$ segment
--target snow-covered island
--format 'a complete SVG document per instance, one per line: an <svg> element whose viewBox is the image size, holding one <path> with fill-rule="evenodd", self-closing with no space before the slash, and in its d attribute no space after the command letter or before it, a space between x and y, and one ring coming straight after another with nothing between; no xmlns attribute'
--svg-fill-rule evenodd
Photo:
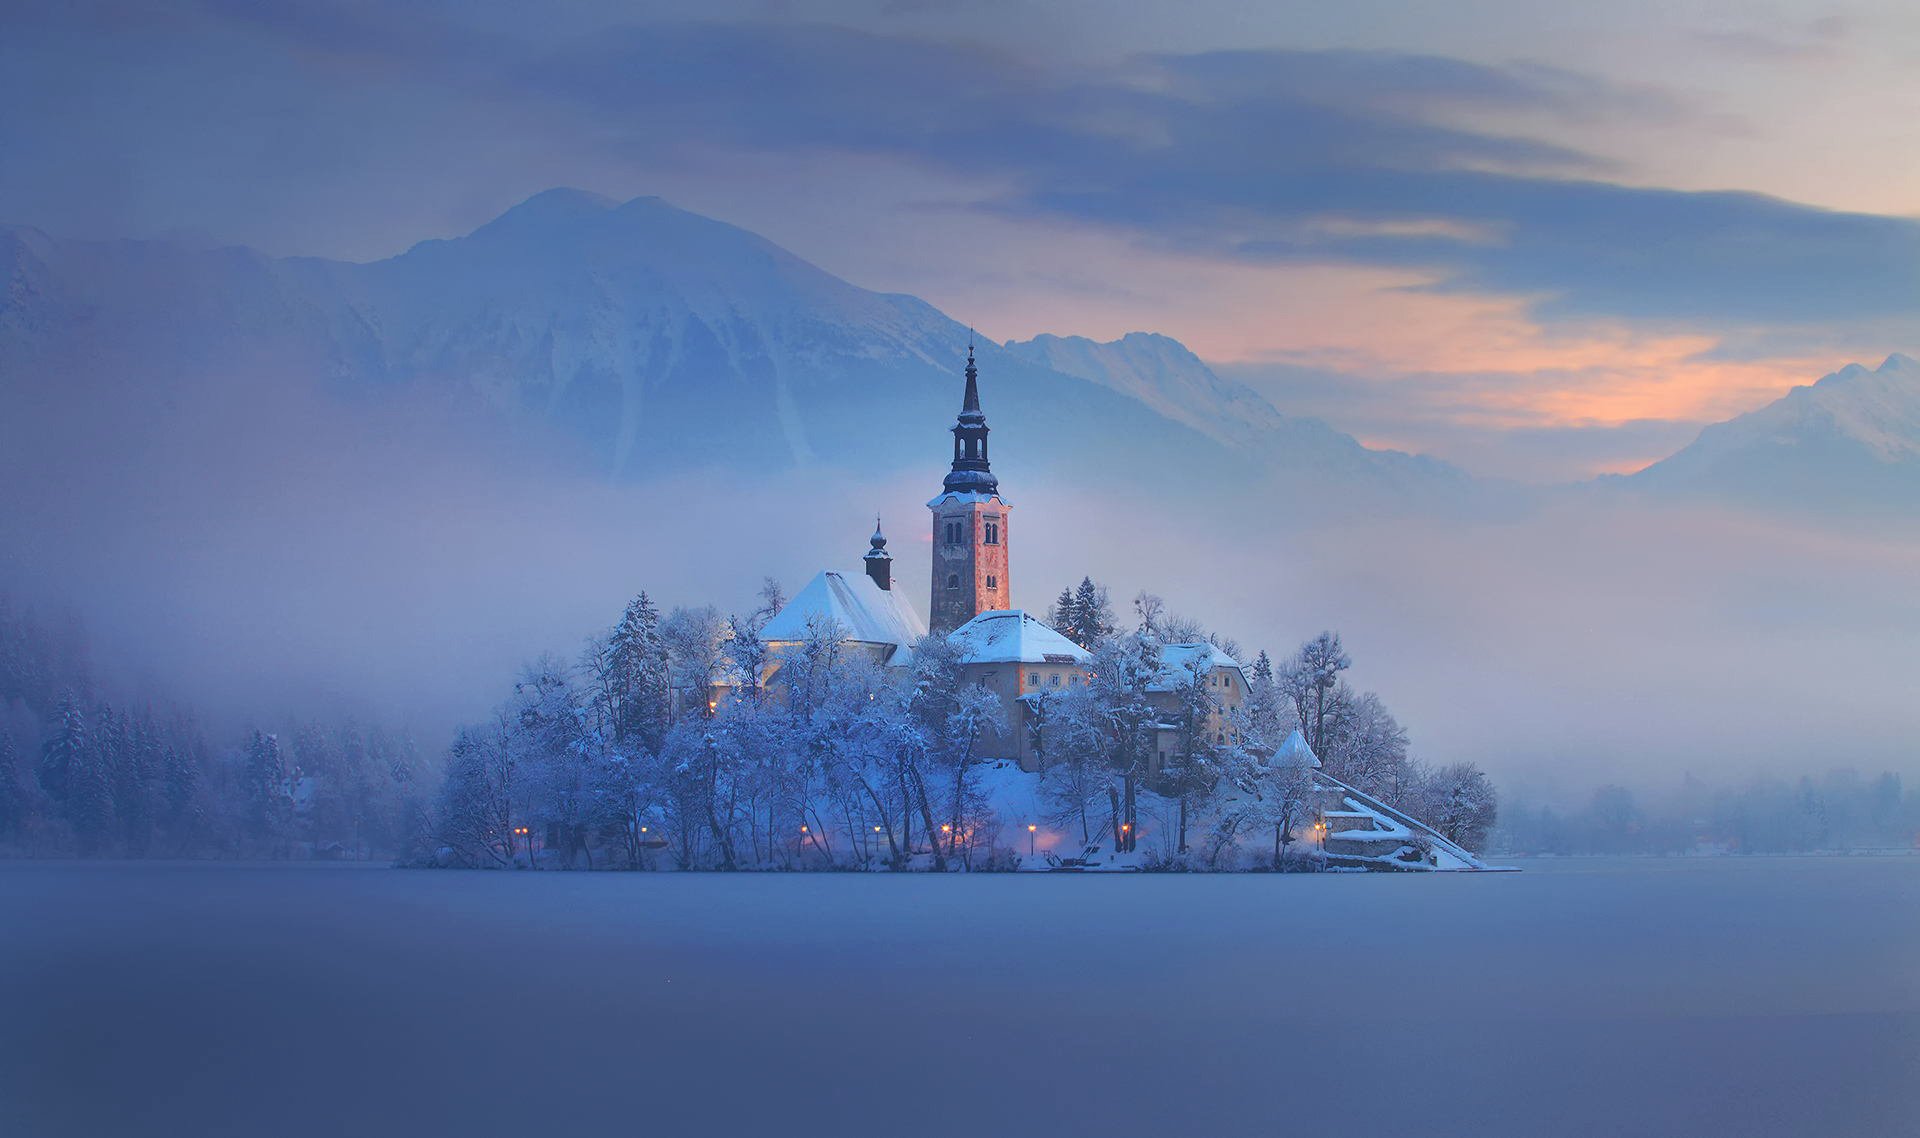
<svg viewBox="0 0 1920 1138"><path fill-rule="evenodd" d="M1134 598L1135 627L1120 628L1105 589L1089 578L1059 594L1046 618L1012 606L1011 507L992 471L977 366L970 346L949 471L931 501L932 567L925 621L898 583L878 519L858 571L822 570L789 600L769 580L754 612L728 616L709 606L662 613L642 591L610 632L592 640L577 666L548 658L528 668L493 721L457 737L434 815L432 865L472 867L1074 871L1471 870L1496 813L1493 786L1471 763L1426 770L1408 758L1406 735L1376 695L1355 693L1340 675L1351 664L1336 634L1323 632L1278 666L1264 650L1248 665L1236 643L1171 614L1158 596Z"/></svg>

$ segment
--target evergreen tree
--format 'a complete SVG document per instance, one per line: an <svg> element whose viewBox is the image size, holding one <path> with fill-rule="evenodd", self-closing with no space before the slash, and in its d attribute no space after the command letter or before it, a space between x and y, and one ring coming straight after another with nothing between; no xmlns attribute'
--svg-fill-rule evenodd
<svg viewBox="0 0 1920 1138"><path fill-rule="evenodd" d="M1084 647L1086 643L1079 625L1079 612L1073 590L1064 586L1059 595L1053 603L1048 613L1048 623L1068 639Z"/></svg>
<svg viewBox="0 0 1920 1138"><path fill-rule="evenodd" d="M661 632L662 616L644 590L626 606L621 619L605 642L599 684L616 742L633 741L650 751L657 751L671 716L671 695L666 645Z"/></svg>
<svg viewBox="0 0 1920 1138"><path fill-rule="evenodd" d="M123 716L120 737L120 756L113 768L115 801L122 838L129 856L143 856L151 846L155 817L155 782L158 776L158 752L157 727L148 714L137 721Z"/></svg>
<svg viewBox="0 0 1920 1138"><path fill-rule="evenodd" d="M164 813L164 827L176 852L192 849L200 834L204 820L199 801L199 773L189 754L178 745L169 742L162 751L160 759L160 796Z"/></svg>
<svg viewBox="0 0 1920 1138"><path fill-rule="evenodd" d="M0 840L16 838L25 827L31 807L26 788L19 774L16 753L11 734L0 726Z"/></svg>
<svg viewBox="0 0 1920 1138"><path fill-rule="evenodd" d="M245 753L241 775L243 822L247 836L255 841L277 849L286 835L290 812L290 802L286 793L284 764L277 736L255 730Z"/></svg>
<svg viewBox="0 0 1920 1138"><path fill-rule="evenodd" d="M1107 588L1085 576L1075 591L1074 600L1077 626L1083 639L1075 641L1090 650L1093 644L1113 634L1117 628Z"/></svg>
<svg viewBox="0 0 1920 1138"><path fill-rule="evenodd" d="M38 775L42 788L63 813L72 795L77 771L86 764L91 741L84 711L77 696L70 691L62 697L56 713L54 732L43 746Z"/></svg>

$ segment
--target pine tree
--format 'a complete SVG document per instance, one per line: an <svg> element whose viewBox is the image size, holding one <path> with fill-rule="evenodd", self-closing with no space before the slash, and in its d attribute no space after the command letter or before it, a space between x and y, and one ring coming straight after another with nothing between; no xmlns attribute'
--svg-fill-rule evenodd
<svg viewBox="0 0 1920 1138"><path fill-rule="evenodd" d="M121 753L114 767L114 794L122 838L129 856L144 856L151 844L154 821L154 783L158 775L158 753L157 729L149 716L138 721L122 718Z"/></svg>
<svg viewBox="0 0 1920 1138"><path fill-rule="evenodd" d="M19 775L16 753L11 734L0 726L0 839L9 839L18 835L25 827L30 807L26 789Z"/></svg>
<svg viewBox="0 0 1920 1138"><path fill-rule="evenodd" d="M1081 646L1090 648L1092 644L1113 634L1116 628L1107 588L1092 581L1090 577L1084 577L1075 593L1076 620L1084 639Z"/></svg>
<svg viewBox="0 0 1920 1138"><path fill-rule="evenodd" d="M199 803L199 774L189 755L176 745L168 744L161 753L159 777L166 832L176 852L191 849L201 830L202 814Z"/></svg>
<svg viewBox="0 0 1920 1138"><path fill-rule="evenodd" d="M56 712L54 734L44 743L38 776L43 790L63 812L71 796L76 773L85 763L91 740L84 711L77 696L69 691L62 697Z"/></svg>
<svg viewBox="0 0 1920 1138"><path fill-rule="evenodd" d="M634 741L651 752L657 752L671 717L671 684L661 614L643 590L628 606L607 642L604 662L605 676L602 686L609 694L615 738L619 741ZM778 588L770 579L762 593L769 603L778 598Z"/></svg>
<svg viewBox="0 0 1920 1138"><path fill-rule="evenodd" d="M254 730L245 754L242 773L242 792L245 828L248 836L258 842L276 846L285 835L290 810L285 787L285 770L277 736Z"/></svg>
<svg viewBox="0 0 1920 1138"><path fill-rule="evenodd" d="M1079 625L1079 612L1073 590L1065 586L1053 603L1048 613L1048 623L1068 639L1085 647L1085 641Z"/></svg>

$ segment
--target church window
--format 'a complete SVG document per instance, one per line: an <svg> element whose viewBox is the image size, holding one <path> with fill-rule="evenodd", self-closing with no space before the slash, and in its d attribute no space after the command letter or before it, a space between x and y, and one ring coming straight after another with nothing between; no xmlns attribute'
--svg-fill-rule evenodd
<svg viewBox="0 0 1920 1138"><path fill-rule="evenodd" d="M1000 523L998 518L990 517L984 520L984 530L983 543L987 545L999 545Z"/></svg>
<svg viewBox="0 0 1920 1138"><path fill-rule="evenodd" d="M950 590L958 590L960 587L960 579L958 574L949 574L947 581L947 588Z"/></svg>
<svg viewBox="0 0 1920 1138"><path fill-rule="evenodd" d="M996 589L998 586L997 577L993 575L988 575L985 582L986 586L989 590Z"/></svg>
<svg viewBox="0 0 1920 1138"><path fill-rule="evenodd" d="M945 543L949 545L957 545L962 543L963 535L962 522L955 520L949 520L945 522L944 539Z"/></svg>

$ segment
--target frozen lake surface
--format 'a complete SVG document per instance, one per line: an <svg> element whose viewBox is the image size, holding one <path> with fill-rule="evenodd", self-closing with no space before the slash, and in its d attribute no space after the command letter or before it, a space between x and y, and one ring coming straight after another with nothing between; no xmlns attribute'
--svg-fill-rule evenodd
<svg viewBox="0 0 1920 1138"><path fill-rule="evenodd" d="M1325 1135L1600 1136L1920 1135L1920 857L1531 862L1523 874L1411 876L740 876L410 872L358 867L0 862L0 1134L25 1136L742 1135Z"/></svg>

